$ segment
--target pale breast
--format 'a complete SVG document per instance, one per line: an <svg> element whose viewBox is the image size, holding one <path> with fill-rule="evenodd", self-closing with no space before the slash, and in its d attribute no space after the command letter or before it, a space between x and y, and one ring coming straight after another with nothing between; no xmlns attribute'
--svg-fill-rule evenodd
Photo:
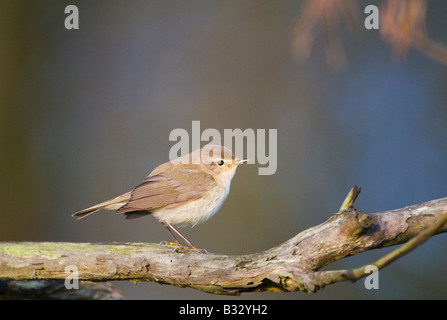
<svg viewBox="0 0 447 320"><path fill-rule="evenodd" d="M189 225L194 226L207 220L213 216L219 209L228 195L230 187L230 183L223 185L218 185L214 188L206 193L199 199L190 202L174 208L162 208L154 210L153 214L158 220L163 221L176 225Z"/></svg>

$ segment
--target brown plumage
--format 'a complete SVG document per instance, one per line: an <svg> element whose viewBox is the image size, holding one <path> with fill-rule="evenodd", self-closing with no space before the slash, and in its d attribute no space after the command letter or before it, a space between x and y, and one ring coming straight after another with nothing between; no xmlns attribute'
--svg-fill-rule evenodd
<svg viewBox="0 0 447 320"><path fill-rule="evenodd" d="M164 224L175 240L178 243L171 231L172 230L179 235L192 247L191 243L174 228L171 224L188 225L194 225L208 219L218 210L228 194L232 178L238 165L247 161L236 159L229 149L221 146L209 145L188 155L169 162L164 163L151 172L148 177L131 191L117 197L72 214L78 220L103 209L116 210L116 214L123 214L128 218L135 218L151 214Z"/></svg>

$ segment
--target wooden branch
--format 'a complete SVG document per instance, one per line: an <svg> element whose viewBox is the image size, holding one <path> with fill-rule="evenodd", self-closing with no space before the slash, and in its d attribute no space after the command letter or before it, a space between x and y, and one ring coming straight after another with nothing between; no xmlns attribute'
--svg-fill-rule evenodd
<svg viewBox="0 0 447 320"><path fill-rule="evenodd" d="M75 266L79 272L79 279L93 281L128 280L135 282L142 281L151 281L183 287L190 287L207 292L222 294L239 294L243 292L274 291L300 291L313 292L329 284L340 281L356 280L365 275L364 270L357 270L356 276L352 270L317 271L322 267L342 258L373 249L405 243L427 229L425 239L434 234L447 231L446 217L447 209L447 198L440 199L391 211L368 214L352 208L352 204L360 189L350 193L351 200L346 199L341 211L331 216L326 222L301 232L291 239L271 249L258 253L234 256L212 254L189 249L179 249L175 246L140 243L68 243L46 242L22 242L0 243L0 280L35 280L64 279L71 274L65 271L67 266ZM405 253L417 246L420 242L408 247Z"/></svg>

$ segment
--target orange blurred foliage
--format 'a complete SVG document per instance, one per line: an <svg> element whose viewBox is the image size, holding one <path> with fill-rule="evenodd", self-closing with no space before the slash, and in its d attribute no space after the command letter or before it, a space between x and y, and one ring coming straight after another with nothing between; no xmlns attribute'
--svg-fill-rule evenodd
<svg viewBox="0 0 447 320"><path fill-rule="evenodd" d="M354 0L305 0L292 31L291 52L294 57L301 60L308 60L317 36L317 28L321 25L325 38L326 59L331 67L336 68L343 67L346 63L346 57L342 43L338 34L343 17L352 29L359 26L361 15L358 3ZM430 39L427 34L425 20L426 16L427 0L384 0L380 9L380 33L385 42L389 43L395 55L401 59L404 59L409 48L412 47L422 52L429 57L447 65L447 47L444 45Z"/></svg>

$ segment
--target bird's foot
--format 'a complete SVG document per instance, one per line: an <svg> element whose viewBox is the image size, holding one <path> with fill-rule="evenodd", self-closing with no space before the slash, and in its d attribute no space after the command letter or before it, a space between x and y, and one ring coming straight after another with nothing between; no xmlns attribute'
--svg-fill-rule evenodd
<svg viewBox="0 0 447 320"><path fill-rule="evenodd" d="M183 247L182 246L180 243L181 242L175 241L176 242L170 241L163 241L159 243L162 245L173 246Z"/></svg>
<svg viewBox="0 0 447 320"><path fill-rule="evenodd" d="M203 253L210 253L205 249L198 248L190 244L186 246L181 244L179 241L163 241L159 244L170 246L175 246L178 248L175 248L174 252L180 252L184 250L196 250Z"/></svg>

